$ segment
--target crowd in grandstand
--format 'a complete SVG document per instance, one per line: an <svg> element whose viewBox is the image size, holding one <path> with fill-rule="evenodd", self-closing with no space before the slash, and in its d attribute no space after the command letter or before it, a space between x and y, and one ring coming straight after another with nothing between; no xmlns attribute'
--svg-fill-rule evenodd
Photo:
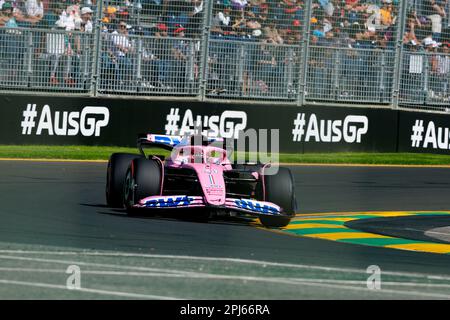
<svg viewBox="0 0 450 320"><path fill-rule="evenodd" d="M72 85L74 69L81 50L79 33L94 34L98 27L97 22L101 20L101 70L103 83L108 83L112 80L127 84L136 74L137 35L145 40L140 54L142 83L148 86L170 89L174 87L183 88L189 60L193 65L194 78L198 77L198 58L192 59L191 54L200 55L200 46L192 42L205 36L205 9L207 2L203 0L104 0L102 6L98 6L96 0L0 0L0 29L31 28L66 31L64 37L59 34L34 37L41 45L34 45L37 54L52 55L49 79L51 85L59 84L57 73L64 59L63 77L65 85ZM224 46L217 42L231 43L240 42L260 44L257 48L248 46L246 62L250 67L246 69L245 79L254 78L263 91L274 86L270 84L286 69L286 54L279 54L279 49L270 49L279 45L301 45L307 40L311 47L312 57L309 62L310 68L327 68L325 58L330 53L321 48L371 49L394 51L399 23L399 0L312 0L310 18L306 21L306 0L211 0L212 10L208 37L210 41L210 71L219 79L218 84L212 86L213 91L224 90L227 86L224 79L232 77L227 72L227 63L234 63L237 46ZM442 77L448 76L448 52L450 44L450 0L406 0L407 19L402 40L407 52L424 52L442 54L432 59L431 69ZM1 32L0 57L8 63L17 57L20 47L26 47L20 40L20 32ZM419 70L411 65L419 63L412 58L406 70L414 76ZM310 28L309 39L304 39L306 25ZM301 62L296 55L291 60L297 65ZM316 77L327 77L319 72ZM101 7L103 12L96 12Z"/></svg>

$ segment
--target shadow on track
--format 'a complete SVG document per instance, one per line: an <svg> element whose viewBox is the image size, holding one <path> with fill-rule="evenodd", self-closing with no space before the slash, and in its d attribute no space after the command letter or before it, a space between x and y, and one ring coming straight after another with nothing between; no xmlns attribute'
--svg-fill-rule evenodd
<svg viewBox="0 0 450 320"><path fill-rule="evenodd" d="M207 209L173 209L175 210L168 209L164 209L164 213L154 213L144 209L135 211L132 215L128 215L125 209L112 208L104 204L98 204L80 203L81 206L94 207L104 209L109 209L109 211L96 211L98 214L116 216L116 217L134 219L148 219L186 222L201 223L205 223L221 225L237 225L248 226L257 218L247 217L236 217L216 216L210 217L209 213Z"/></svg>

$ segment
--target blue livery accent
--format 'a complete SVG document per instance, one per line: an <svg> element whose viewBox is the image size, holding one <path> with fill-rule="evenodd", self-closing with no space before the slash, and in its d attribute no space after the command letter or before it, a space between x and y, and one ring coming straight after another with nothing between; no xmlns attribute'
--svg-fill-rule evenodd
<svg viewBox="0 0 450 320"><path fill-rule="evenodd" d="M267 205L263 205L260 203L256 201L246 200L243 199L239 200L235 200L235 203L237 206L239 208L252 211L259 213L266 214L280 214L279 210L277 208Z"/></svg>
<svg viewBox="0 0 450 320"><path fill-rule="evenodd" d="M172 146L176 146L177 145L181 142L180 138L163 135L154 135L155 142L158 143L167 144Z"/></svg>
<svg viewBox="0 0 450 320"><path fill-rule="evenodd" d="M182 206L189 206L193 199L192 197L184 196L185 197L169 198L165 198L153 199L146 201L145 206L148 207L176 207L181 205Z"/></svg>

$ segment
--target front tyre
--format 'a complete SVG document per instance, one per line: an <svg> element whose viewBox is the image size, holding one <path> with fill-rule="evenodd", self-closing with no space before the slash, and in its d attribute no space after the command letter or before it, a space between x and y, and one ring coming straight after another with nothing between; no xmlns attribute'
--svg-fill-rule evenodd
<svg viewBox="0 0 450 320"><path fill-rule="evenodd" d="M267 215L260 215L259 220L265 227L272 228L278 228L287 226L295 215L296 208L295 185L293 177L291 172L288 168L280 167L276 175L263 175L264 183L264 200L270 202L275 203L283 209L283 216Z"/></svg>
<svg viewBox="0 0 450 320"><path fill-rule="evenodd" d="M123 189L126 173L129 166L132 160L142 157L142 156L137 154L119 153L113 153L110 157L108 163L107 171L106 194L106 200L109 207L119 208L123 208Z"/></svg>
<svg viewBox="0 0 450 320"><path fill-rule="evenodd" d="M129 215L137 214L137 210L133 206L138 203L138 201L150 196L159 195L161 191L161 180L162 176L160 164L155 160L151 160L143 158L139 158L132 161L127 171L124 186L123 196L125 206Z"/></svg>

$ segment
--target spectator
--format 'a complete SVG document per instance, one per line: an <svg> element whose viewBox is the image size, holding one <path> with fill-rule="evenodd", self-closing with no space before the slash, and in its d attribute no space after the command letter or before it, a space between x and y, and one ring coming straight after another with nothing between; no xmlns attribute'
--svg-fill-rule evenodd
<svg viewBox="0 0 450 320"><path fill-rule="evenodd" d="M44 9L43 2L40 0L27 0L25 4L26 12L27 16L34 21L33 24L37 23L41 21L44 15Z"/></svg>
<svg viewBox="0 0 450 320"><path fill-rule="evenodd" d="M231 4L233 8L233 9L238 10L243 10L246 6L248 2L247 0L231 0Z"/></svg>
<svg viewBox="0 0 450 320"><path fill-rule="evenodd" d="M157 24L157 30L155 33L156 38L154 44L153 52L155 55L155 60L158 72L156 81L156 86L165 89L171 89L170 83L170 55L167 53L170 52L170 43L164 38L168 37L168 29L167 25L163 24Z"/></svg>
<svg viewBox="0 0 450 320"><path fill-rule="evenodd" d="M74 66L76 78L83 75L82 81L87 81L90 73L91 73L90 68L89 58L91 53L92 53L91 48L92 38L89 34L93 33L92 16L93 11L88 7L82 7L80 11L80 20L75 21L75 30L76 30L81 32L74 35L74 52L76 53L74 61Z"/></svg>
<svg viewBox="0 0 450 320"><path fill-rule="evenodd" d="M178 24L173 32L174 36L178 39L172 49L172 53L171 70L172 82L176 88L180 89L184 88L185 84L186 76L187 64L189 52L189 43L184 40L185 34L185 28Z"/></svg>
<svg viewBox="0 0 450 320"><path fill-rule="evenodd" d="M285 52L301 44L303 30L307 23L311 25L310 75L317 83L316 89L327 96L332 96L332 84L344 78L343 83L361 92L386 70L392 70L392 53L395 43L399 0L312 0L312 19L305 22L305 0L214 0L208 63L209 80L214 73L218 79L217 93L223 89L246 85L246 79L254 78L260 80L261 88L272 90L271 80L282 76L289 69L275 48L282 43ZM103 21L107 28L115 29L118 21L122 19L125 24L137 21L159 21L154 31L154 37L147 37L147 33L138 31L137 35L144 38L144 65L148 71L145 77L152 86L168 88L171 81L183 84L189 72L186 66L196 66L200 42L190 42L185 38L197 38L201 37L207 1L201 0L142 0L144 8L152 7L152 17L142 16L138 1L114 1L108 2L104 12ZM0 0L0 4L11 5L0 18L0 25L10 27L55 26L56 21L68 32L61 42L61 32L50 33L50 45L46 44L46 34L37 32L33 37L33 48L50 46L53 53L52 71L56 63L56 70L50 80L53 85L61 82L58 76L68 85L76 67L76 54L83 54L79 39L94 39L93 35L72 35L70 31L77 30L93 34L92 10L85 0L67 0L52 2L45 0ZM408 15L403 44L417 53L422 43L434 62L430 64L432 83L445 83L439 65L447 46L435 47L425 44L431 41L440 42L448 41L448 0L413 0L414 8L420 9L417 14L411 10ZM132 41L126 31L116 30L111 34L102 32L102 74L112 68L119 82L128 82L131 78L135 45L139 41ZM16 30L17 41L10 36L2 36L5 49L1 49L3 57L8 52L17 57L17 50L8 43L14 42L26 50L25 37ZM418 70L418 53L407 56L407 70ZM375 65L382 54L385 64L381 67ZM270 56L275 58L276 66L271 63ZM10 58L13 64L17 64L17 59ZM230 41L216 41L219 37ZM347 50L333 50L344 46ZM243 45L236 40L248 42Z"/></svg>
<svg viewBox="0 0 450 320"><path fill-rule="evenodd" d="M26 16L29 22L29 27L41 27L45 28L44 13L44 3L40 0L26 0L25 4L25 8ZM41 50L41 46L43 41L43 37L42 33L37 32L33 34L33 41L35 49L35 56L40 56Z"/></svg>
<svg viewBox="0 0 450 320"><path fill-rule="evenodd" d="M203 4L203 0L192 0L191 6L192 4L191 10L189 13L189 22L186 27L186 36L189 38L199 38L201 35L202 30L202 26L201 24L203 20L204 15Z"/></svg>
<svg viewBox="0 0 450 320"><path fill-rule="evenodd" d="M423 66L424 64L423 59L423 55L420 51L419 45L411 43L407 47L407 51L405 59L405 66L403 69L404 76L403 77L401 83L404 94L402 98L410 101L421 100L420 96L423 96L423 85L422 80Z"/></svg>
<svg viewBox="0 0 450 320"><path fill-rule="evenodd" d="M116 24L116 14L117 10L116 8L112 6L109 6L104 9L104 15L102 19L102 22L106 25L103 27L107 30L112 26Z"/></svg>
<svg viewBox="0 0 450 320"><path fill-rule="evenodd" d="M282 44L285 42L276 28L275 24L272 24L268 26L263 28L265 39L266 37L266 42L269 44Z"/></svg>
<svg viewBox="0 0 450 320"><path fill-rule="evenodd" d="M246 24L246 20L244 16L244 12L245 11L241 10L236 12L237 13L232 21L232 27L231 25L232 33L239 37L244 38L247 36L248 29L247 28Z"/></svg>
<svg viewBox="0 0 450 320"><path fill-rule="evenodd" d="M163 23L160 23L155 25L156 28L155 33L154 35L159 38L164 38L169 36L169 29L167 25Z"/></svg>
<svg viewBox="0 0 450 320"><path fill-rule="evenodd" d="M435 41L430 38L424 39L425 47L427 54L424 59L428 59L429 68L428 69L429 79L427 91L428 97L432 99L436 98L436 94L439 90L438 79L439 81L439 73L438 56L437 51L439 44Z"/></svg>
<svg viewBox="0 0 450 320"><path fill-rule="evenodd" d="M83 23L84 32L88 33L92 33L93 30L92 17L93 12L90 7L82 7L80 11L81 19L82 25Z"/></svg>
<svg viewBox="0 0 450 320"><path fill-rule="evenodd" d="M18 28L18 26L16 18L13 13L14 11L13 7L11 3L12 2L3 2L1 10L2 10L2 14L0 19L0 23L4 26L8 28Z"/></svg>
<svg viewBox="0 0 450 320"><path fill-rule="evenodd" d="M45 28L49 28L49 29L54 27L56 22L59 18L65 11L65 7L63 3L59 2L55 3L50 7L46 11L44 6L44 16L42 22L42 26Z"/></svg>
<svg viewBox="0 0 450 320"><path fill-rule="evenodd" d="M322 47L322 42L317 34L312 34L310 42L311 46L310 51L310 58L308 61L309 66L308 71L308 79L310 79L310 90L308 94L314 97L321 97L325 95L327 86L327 80L328 72L324 57L327 49Z"/></svg>
<svg viewBox="0 0 450 320"><path fill-rule="evenodd" d="M394 20L393 13L394 9L393 8L392 0L384 0L383 5L379 12L380 14L380 20L382 27L389 27L394 24Z"/></svg>
<svg viewBox="0 0 450 320"><path fill-rule="evenodd" d="M440 98L447 102L450 102L450 42L445 42L440 49L440 53L437 57L437 89L439 98Z"/></svg>
<svg viewBox="0 0 450 320"><path fill-rule="evenodd" d="M63 27L67 29L67 31L71 31L75 29L75 24L81 22L81 19L79 15L79 11L76 6L67 6L63 4L59 4L61 5L57 5L54 13L59 15L57 16L57 20L60 20L59 24L65 26ZM50 26L53 27L54 25Z"/></svg>
<svg viewBox="0 0 450 320"><path fill-rule="evenodd" d="M282 6L284 11L283 15L283 19L279 22L283 25L286 26L290 26L294 20L298 20L303 18L303 9L300 2L293 0L283 0L281 3Z"/></svg>
<svg viewBox="0 0 450 320"><path fill-rule="evenodd" d="M81 21L81 1L83 0L68 0L67 4L68 4L66 11L65 22L68 27L69 28L73 30L75 29L75 25L80 25Z"/></svg>
<svg viewBox="0 0 450 320"><path fill-rule="evenodd" d="M348 10L353 10L357 8L358 8L359 2L359 0L345 0L345 10L350 11Z"/></svg>
<svg viewBox="0 0 450 320"><path fill-rule="evenodd" d="M73 53L72 49L71 34L69 33L60 33L62 32L55 33L49 32L46 36L46 54L51 60L50 83L52 85L58 85L59 83L57 75L61 59L64 55L66 58L66 67L63 73L64 83L70 86L74 85L74 81L71 76L72 66L72 57ZM65 16L61 16L59 20L56 21L55 26L59 31L68 31L72 30L70 25L65 24L66 20Z"/></svg>
<svg viewBox="0 0 450 320"><path fill-rule="evenodd" d="M21 66L20 62L22 58L23 49L22 45L23 39L21 31L17 30L18 26L16 19L13 12L13 8L10 2L4 2L1 8L0 25L5 27L7 29L1 31L0 36L0 57L5 63L5 70L2 71L9 81L14 81Z"/></svg>
<svg viewBox="0 0 450 320"><path fill-rule="evenodd" d="M274 47L269 45L264 44L260 48L259 58L257 62L257 66L256 75L257 83L262 92L268 93L269 91L273 92L280 77L281 72L280 68L280 64L276 56Z"/></svg>
<svg viewBox="0 0 450 320"><path fill-rule="evenodd" d="M116 74L118 78L120 85L128 84L131 79L132 71L131 69L132 65L131 61L130 56L133 50L132 44L129 38L127 24L124 20L120 20L118 25L118 29L110 35L111 40L113 57L112 56L112 61L115 66Z"/></svg>
<svg viewBox="0 0 450 320"><path fill-rule="evenodd" d="M252 12L250 7L247 7L245 11L244 12L244 18L246 33L247 33L246 37L248 40L255 41L262 39L258 37L262 34L262 25L259 20L253 12Z"/></svg>
<svg viewBox="0 0 450 320"><path fill-rule="evenodd" d="M155 17L160 15L161 13L162 15L163 9L162 0L142 0L141 2L142 10L142 14L146 15L155 16Z"/></svg>
<svg viewBox="0 0 450 320"><path fill-rule="evenodd" d="M258 8L257 12L255 14L258 20L262 22L264 24L269 24L269 6L267 3L263 3L259 5ZM252 8L254 11L254 7L252 4Z"/></svg>
<svg viewBox="0 0 450 320"><path fill-rule="evenodd" d="M172 0L165 3L167 7L167 12L165 20L169 28L170 29L174 29L178 25L187 26L189 23L190 15L192 8L190 5L187 5L187 1L181 0Z"/></svg>
<svg viewBox="0 0 450 320"><path fill-rule="evenodd" d="M440 41L442 29L442 19L446 17L445 7L447 0L425 0L424 7L424 11L427 15L427 17L431 20L432 26L433 40Z"/></svg>
<svg viewBox="0 0 450 320"><path fill-rule="evenodd" d="M416 28L421 26L421 23L417 16L416 12L415 11L411 11L408 15L407 19L406 26L405 34L403 38L403 43L406 44L410 42L419 43L419 41L417 37L415 32Z"/></svg>
<svg viewBox="0 0 450 320"><path fill-rule="evenodd" d="M213 35L221 36L226 35L228 35L231 30L232 23L232 19L230 14L231 12L231 7L227 6L222 6L224 7L220 8L214 17L212 22L211 31Z"/></svg>
<svg viewBox="0 0 450 320"><path fill-rule="evenodd" d="M155 38L151 39L144 53L143 69L144 87L166 89L172 89L169 84L170 78L170 57L167 52L170 52L170 43L168 39L168 28L166 24L160 23L154 26L153 30Z"/></svg>
<svg viewBox="0 0 450 320"><path fill-rule="evenodd" d="M67 7L66 11L70 17L73 21L77 21L81 20L80 14L81 6L81 1L83 0L68 0L68 2L69 6Z"/></svg>
<svg viewBox="0 0 450 320"><path fill-rule="evenodd" d="M38 17L29 17L26 13L25 2L19 1L8 0L6 1L0 1L0 6L1 6L6 3L9 3L13 9L13 14L15 21L15 22L18 26L19 27L32 27L42 18Z"/></svg>
<svg viewBox="0 0 450 320"><path fill-rule="evenodd" d="M295 20L292 22L292 26L288 30L290 31L287 36L286 41L286 43L291 45L298 44L300 43L301 39L301 24L299 20Z"/></svg>

